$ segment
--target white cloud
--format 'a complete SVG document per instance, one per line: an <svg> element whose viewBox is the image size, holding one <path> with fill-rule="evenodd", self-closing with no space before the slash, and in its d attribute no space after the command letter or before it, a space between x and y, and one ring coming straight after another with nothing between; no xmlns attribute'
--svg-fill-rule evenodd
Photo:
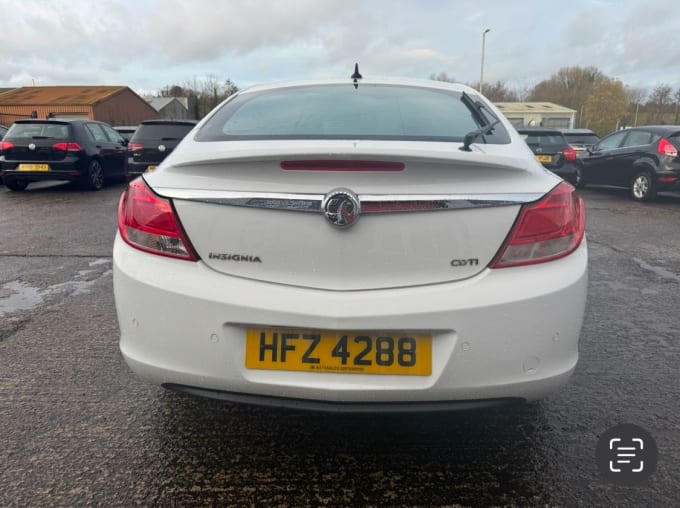
<svg viewBox="0 0 680 508"><path fill-rule="evenodd" d="M284 79L349 75L356 60L365 75L393 75L425 78L441 71L462 81L476 81L479 76L481 32L487 27L485 77L488 81L503 80L527 86L547 78L561 67L594 65L606 73L631 84L667 82L680 88L680 13L674 0L572 0L568 6L540 0L525 0L521 2L462 0L368 0L213 0L0 0L2 63L0 67L0 86L27 85L33 79L46 83L126 84L138 88L153 89L207 74L234 80L238 85Z"/></svg>

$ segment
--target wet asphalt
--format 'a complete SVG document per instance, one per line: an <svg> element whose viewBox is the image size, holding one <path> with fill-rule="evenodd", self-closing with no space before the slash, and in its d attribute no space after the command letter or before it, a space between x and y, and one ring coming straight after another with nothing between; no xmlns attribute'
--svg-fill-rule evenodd
<svg viewBox="0 0 680 508"><path fill-rule="evenodd" d="M411 415L340 415L240 406L175 394L137 380L123 362L117 347L118 332L112 291L111 248L116 226L116 207L124 184L113 185L93 194L62 185L41 184L21 194L0 189L0 506L500 506L678 506L680 502L680 205L680 194L663 195L656 204L632 203L622 189L587 189L582 192L587 204L590 257L588 306L582 333L580 363L567 388L539 403L486 411ZM600 475L594 457L598 437L618 423L635 423L652 434L659 450L659 463L648 481L629 488L606 483Z"/></svg>

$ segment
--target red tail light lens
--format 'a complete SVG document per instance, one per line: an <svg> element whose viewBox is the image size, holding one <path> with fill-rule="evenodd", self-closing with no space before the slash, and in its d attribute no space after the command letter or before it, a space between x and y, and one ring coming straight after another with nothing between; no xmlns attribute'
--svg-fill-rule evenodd
<svg viewBox="0 0 680 508"><path fill-rule="evenodd" d="M143 251L163 256L193 261L199 260L181 226L170 201L155 195L141 177L132 182L121 198L118 213L118 224L122 238L131 246Z"/></svg>
<svg viewBox="0 0 680 508"><path fill-rule="evenodd" d="M675 146L666 139L661 139L659 143L658 150L659 153L664 156L675 158L678 156L678 152Z"/></svg>
<svg viewBox="0 0 680 508"><path fill-rule="evenodd" d="M0 141L0 152L11 150L15 146L14 144L10 142Z"/></svg>
<svg viewBox="0 0 680 508"><path fill-rule="evenodd" d="M141 151L145 148L144 147L142 144L138 143L129 143L128 145L128 149L130 152Z"/></svg>
<svg viewBox="0 0 680 508"><path fill-rule="evenodd" d="M491 264L491 268L500 268L536 264L555 260L566 256L575 251L583 239L585 231L585 206L581 198L570 184L562 182L540 201L523 207L508 238Z"/></svg>
<svg viewBox="0 0 680 508"><path fill-rule="evenodd" d="M78 152L82 152L83 148L77 143L69 143L64 142L60 143L53 144L53 149L59 151Z"/></svg>
<svg viewBox="0 0 680 508"><path fill-rule="evenodd" d="M577 156L577 155L576 151L572 148L568 148L563 151L563 155L566 160L568 161L572 161L576 160Z"/></svg>

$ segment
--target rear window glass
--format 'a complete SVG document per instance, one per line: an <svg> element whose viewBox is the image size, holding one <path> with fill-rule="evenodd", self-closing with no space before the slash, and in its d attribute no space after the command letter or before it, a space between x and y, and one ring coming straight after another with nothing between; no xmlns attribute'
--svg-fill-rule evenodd
<svg viewBox="0 0 680 508"><path fill-rule="evenodd" d="M680 132L672 135L673 136L668 137L668 139L680 152Z"/></svg>
<svg viewBox="0 0 680 508"><path fill-rule="evenodd" d="M180 140L195 126L192 124L141 124L136 130L133 137L134 140L144 139L165 140Z"/></svg>
<svg viewBox="0 0 680 508"><path fill-rule="evenodd" d="M590 145L597 143L599 139L596 135L592 134L575 134L565 133L564 135L569 143L577 144Z"/></svg>
<svg viewBox="0 0 680 508"><path fill-rule="evenodd" d="M561 134L549 133L520 133L520 135L530 147L567 147L567 142Z"/></svg>
<svg viewBox="0 0 680 508"><path fill-rule="evenodd" d="M471 110L461 100L461 94L456 92L408 86L362 84L356 89L349 83L345 85L321 85L292 87L242 94L225 104L203 127L196 136L197 141L273 139L367 139L435 141L461 141L466 134L480 127ZM507 143L510 139L502 125L497 125L492 135L486 137L486 143Z"/></svg>
<svg viewBox="0 0 680 508"><path fill-rule="evenodd" d="M14 123L5 136L8 139L69 139L69 124L38 123Z"/></svg>

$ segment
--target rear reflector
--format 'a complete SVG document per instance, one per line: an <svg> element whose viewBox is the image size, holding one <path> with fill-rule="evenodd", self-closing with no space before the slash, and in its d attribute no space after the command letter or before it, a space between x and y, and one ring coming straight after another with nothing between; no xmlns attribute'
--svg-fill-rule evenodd
<svg viewBox="0 0 680 508"><path fill-rule="evenodd" d="M508 238L491 264L490 268L500 268L536 264L555 260L566 256L575 251L583 239L585 231L585 207L582 199L571 184L562 182L543 198L539 202L523 206Z"/></svg>
<svg viewBox="0 0 680 508"><path fill-rule="evenodd" d="M298 161L285 161L281 162L282 169L290 171L317 171L352 172L399 172L404 170L405 166L402 162L379 161L341 160L300 160Z"/></svg>
<svg viewBox="0 0 680 508"><path fill-rule="evenodd" d="M129 187L121 197L118 213L118 224L122 238L131 246L143 251L163 256L187 260L196 261L198 257L183 230L170 201L155 195L142 178L138 178L130 183Z"/></svg>
<svg viewBox="0 0 680 508"><path fill-rule="evenodd" d="M676 177L659 177L659 179L658 179L660 183L664 183L668 184L670 183L674 183L678 181L678 178Z"/></svg>

